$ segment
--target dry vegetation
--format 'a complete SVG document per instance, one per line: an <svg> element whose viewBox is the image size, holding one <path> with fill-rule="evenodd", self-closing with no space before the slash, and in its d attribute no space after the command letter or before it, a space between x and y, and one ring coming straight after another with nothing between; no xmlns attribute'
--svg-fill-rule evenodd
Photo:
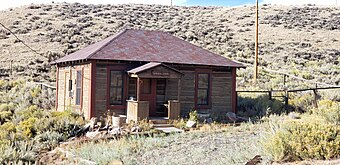
<svg viewBox="0 0 340 165"><path fill-rule="evenodd" d="M224 8L220 7L176 7L153 5L86 5L77 3L71 4L63 3L46 5L31 5L0 12L0 22L9 28L28 44L47 58L43 58L27 49L5 29L1 27L0 32L1 61L0 66L1 72L5 75L10 73L10 63L12 59L13 77L24 76L30 77L36 80L54 80L53 69L47 64L54 59L63 56L116 33L126 27L131 28L167 31L185 40L220 54L245 63L252 63L254 51L254 7L249 6ZM339 67L340 56L340 32L339 28L340 12L339 7L318 7L314 6L294 7L263 5L260 9L260 65L271 69L278 70L305 78L338 85L340 81ZM278 82L282 82L282 77L275 78L263 76L260 84L265 88L280 87ZM249 69L239 71L239 76L244 78L239 83L239 88L247 84L252 73ZM291 83L292 88L302 84ZM271 82L266 81L271 78Z"/></svg>

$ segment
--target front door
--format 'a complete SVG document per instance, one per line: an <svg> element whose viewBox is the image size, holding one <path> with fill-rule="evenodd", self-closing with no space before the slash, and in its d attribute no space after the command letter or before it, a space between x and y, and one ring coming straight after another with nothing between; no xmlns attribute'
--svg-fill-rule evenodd
<svg viewBox="0 0 340 165"><path fill-rule="evenodd" d="M140 100L143 101L148 101L149 103L149 116L154 117L164 117L165 115L164 107L165 95L165 79L142 79L141 89Z"/></svg>

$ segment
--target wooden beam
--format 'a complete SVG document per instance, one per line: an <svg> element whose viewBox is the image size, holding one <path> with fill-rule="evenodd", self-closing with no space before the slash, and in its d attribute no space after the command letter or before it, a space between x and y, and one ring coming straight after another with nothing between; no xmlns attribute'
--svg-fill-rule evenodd
<svg viewBox="0 0 340 165"><path fill-rule="evenodd" d="M90 72L91 72L90 85L91 83L90 88L90 105L89 112L90 110L89 115L90 113L89 118L90 120L90 118L95 116L95 88L96 84L95 86L96 78L96 61L92 61L90 67L91 67Z"/></svg>
<svg viewBox="0 0 340 165"><path fill-rule="evenodd" d="M60 67L56 66L57 68L56 83L56 103L55 106L57 112L58 110L58 91L59 77L59 68Z"/></svg>
<svg viewBox="0 0 340 165"><path fill-rule="evenodd" d="M140 100L140 90L141 80L138 76L137 79L137 85L136 83L137 87L137 97L136 95L137 99L137 102L141 101Z"/></svg>

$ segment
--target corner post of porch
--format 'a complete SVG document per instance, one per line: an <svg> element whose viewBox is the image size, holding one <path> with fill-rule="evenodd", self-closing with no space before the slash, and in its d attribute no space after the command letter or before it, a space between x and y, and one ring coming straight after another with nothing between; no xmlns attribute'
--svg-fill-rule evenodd
<svg viewBox="0 0 340 165"><path fill-rule="evenodd" d="M137 78L137 85L136 83L137 87L137 102L141 101L140 100L140 90L141 80L138 76Z"/></svg>

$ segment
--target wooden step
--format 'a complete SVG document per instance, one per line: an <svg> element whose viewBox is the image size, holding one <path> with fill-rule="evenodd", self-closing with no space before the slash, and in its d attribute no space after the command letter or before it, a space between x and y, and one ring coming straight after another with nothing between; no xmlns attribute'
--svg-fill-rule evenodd
<svg viewBox="0 0 340 165"><path fill-rule="evenodd" d="M168 124L169 120L168 119L160 118L154 118L149 120L154 124Z"/></svg>
<svg viewBox="0 0 340 165"><path fill-rule="evenodd" d="M174 125L172 124L153 124L154 129L155 128L166 127L174 127Z"/></svg>

